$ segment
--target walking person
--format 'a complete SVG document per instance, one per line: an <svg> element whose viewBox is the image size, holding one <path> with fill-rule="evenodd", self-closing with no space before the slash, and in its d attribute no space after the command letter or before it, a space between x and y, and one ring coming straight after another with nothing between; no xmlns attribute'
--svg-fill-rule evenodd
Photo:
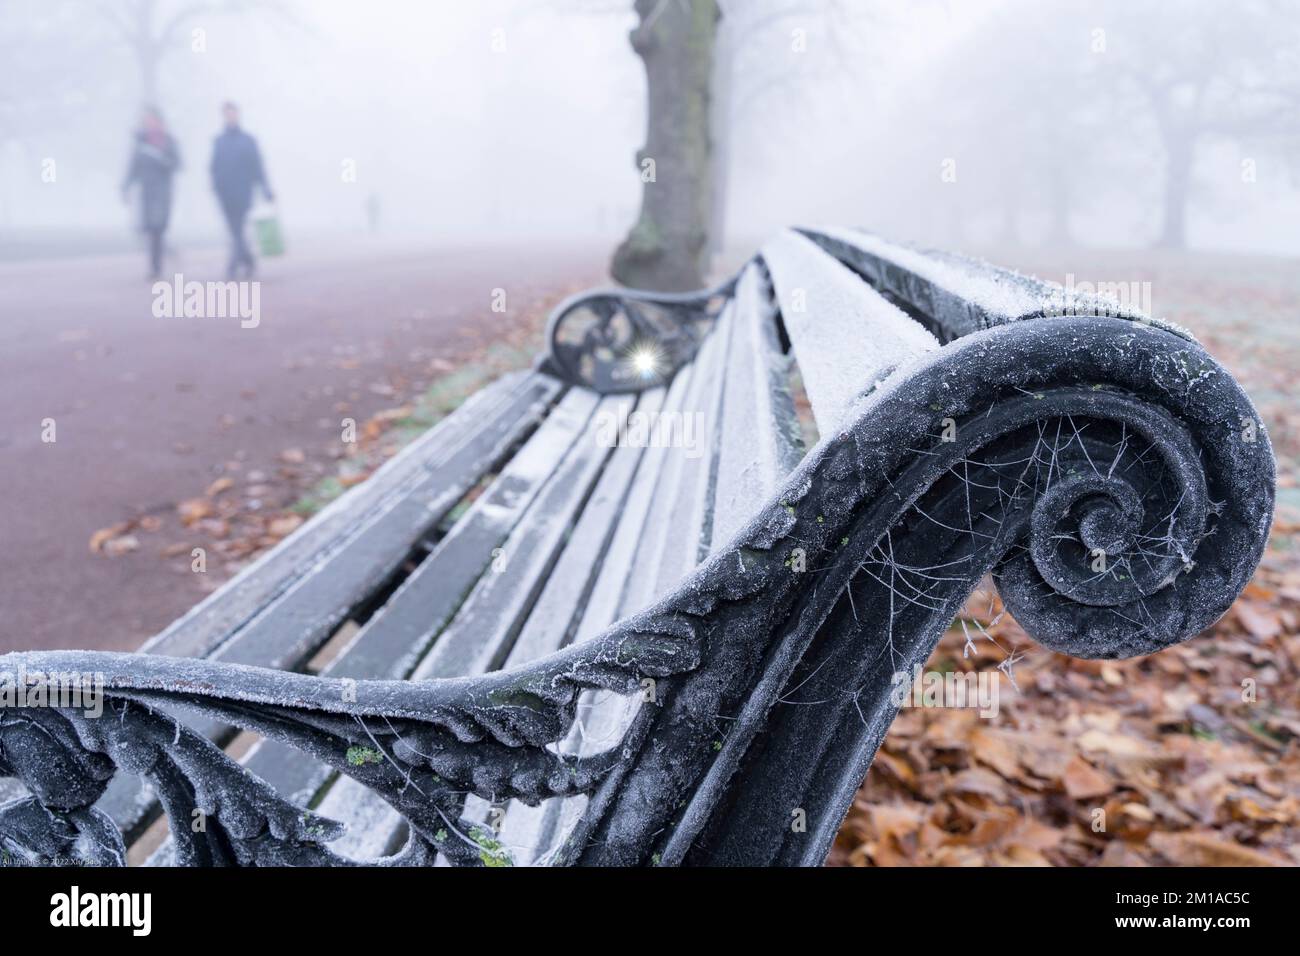
<svg viewBox="0 0 1300 956"><path fill-rule="evenodd" d="M158 109L147 106L142 114L140 127L136 132L126 175L121 187L123 201L129 201L131 186L139 186L140 226L148 240L151 282L161 277L165 233L169 223L173 192L172 185L173 178L180 165L179 151Z"/></svg>
<svg viewBox="0 0 1300 956"><path fill-rule="evenodd" d="M252 203L254 187L259 187L266 199L273 202L274 196L267 182L261 155L256 140L241 128L238 106L227 101L222 108L224 129L215 139L211 164L212 182L230 234L231 252L227 273L228 279L238 279L241 269L245 277L251 277L255 270L255 262L245 236L245 222Z"/></svg>

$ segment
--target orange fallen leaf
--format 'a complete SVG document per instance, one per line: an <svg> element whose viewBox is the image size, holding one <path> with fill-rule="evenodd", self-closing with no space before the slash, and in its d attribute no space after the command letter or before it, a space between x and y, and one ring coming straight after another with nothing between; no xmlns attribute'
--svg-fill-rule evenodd
<svg viewBox="0 0 1300 956"><path fill-rule="evenodd" d="M1076 800L1092 798L1106 795L1114 789L1114 783L1109 777L1078 756L1074 756L1068 763L1062 777L1062 781L1068 796Z"/></svg>
<svg viewBox="0 0 1300 956"><path fill-rule="evenodd" d="M214 497L234 486L234 479L228 476L223 476L218 478L209 485L205 492L206 497Z"/></svg>
<svg viewBox="0 0 1300 956"><path fill-rule="evenodd" d="M177 506L177 511L183 523L188 526L215 513L210 502L202 498L194 498L182 501Z"/></svg>
<svg viewBox="0 0 1300 956"><path fill-rule="evenodd" d="M1176 865L1193 866L1236 866L1269 867L1280 865L1280 861L1273 857L1242 845L1220 839L1212 833L1198 832L1156 832L1148 838L1150 845Z"/></svg>
<svg viewBox="0 0 1300 956"><path fill-rule="evenodd" d="M1001 734L979 727L972 733L970 739L973 756L978 761L990 767L1008 780L1012 780L1019 776L1020 768L1014 751Z"/></svg>
<svg viewBox="0 0 1300 956"><path fill-rule="evenodd" d="M304 519L299 515L286 515L269 521L267 528L270 535L279 538L284 537L291 533L303 523Z"/></svg>
<svg viewBox="0 0 1300 956"><path fill-rule="evenodd" d="M1013 866L1042 867L1051 867L1052 863L1034 848L1017 844L1012 844L1005 850L1005 864Z"/></svg>
<svg viewBox="0 0 1300 956"><path fill-rule="evenodd" d="M1233 606L1234 614L1245 629L1255 638L1263 640L1276 636L1282 629L1276 612L1270 608L1248 600L1238 600Z"/></svg>
<svg viewBox="0 0 1300 956"><path fill-rule="evenodd" d="M89 540L89 550L93 553L100 553L107 542L128 530L131 526L131 522L120 522L113 525L99 529L92 534Z"/></svg>
<svg viewBox="0 0 1300 956"><path fill-rule="evenodd" d="M137 537L128 534L112 538L105 542L102 547L103 554L114 557L137 550L139 546L139 541Z"/></svg>
<svg viewBox="0 0 1300 956"><path fill-rule="evenodd" d="M994 801L1002 801L1006 799L1006 788L1001 778L990 771L977 767L973 767L956 774L948 783L948 792L984 796Z"/></svg>

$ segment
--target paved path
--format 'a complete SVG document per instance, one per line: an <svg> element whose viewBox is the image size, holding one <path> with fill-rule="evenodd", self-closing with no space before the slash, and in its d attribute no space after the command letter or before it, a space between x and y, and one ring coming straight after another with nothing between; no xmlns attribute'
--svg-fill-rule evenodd
<svg viewBox="0 0 1300 956"><path fill-rule="evenodd" d="M188 571L189 556L163 558L159 546L182 533L141 536L140 550L114 557L92 553L88 542L96 530L127 518L156 514L166 526L177 526L176 503L199 494L233 462L274 473L280 453L289 448L306 449L309 469L338 430L341 402L358 422L417 393L451 362L489 340L501 317L489 310L493 288L505 288L511 309L599 280L608 250L590 246L420 248L368 242L353 251L340 246L302 250L263 266L259 327L241 328L238 319L156 318L141 258L114 257L0 263L0 644L0 649L75 647L130 650L201 598L211 583ZM220 254L211 250L188 253L177 265L187 279L220 278ZM56 442L42 442L42 420L55 420Z"/></svg>

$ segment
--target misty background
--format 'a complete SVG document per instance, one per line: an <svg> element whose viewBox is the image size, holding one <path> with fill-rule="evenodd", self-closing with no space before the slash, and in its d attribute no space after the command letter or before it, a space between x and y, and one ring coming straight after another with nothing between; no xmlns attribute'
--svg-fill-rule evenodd
<svg viewBox="0 0 1300 956"><path fill-rule="evenodd" d="M716 202L711 247L751 248L776 229L791 223L845 223L952 248L991 243L1076 243L1114 247L1185 243L1194 248L1300 255L1300 5L1290 0L1151 0L923 2L720 2L711 129ZM331 0L206 3L193 0L1 0L0 5L0 244L13 256L89 241L131 243L133 212L118 192L141 102L156 99L183 151L171 232L174 242L217 242L223 232L206 173L221 101L233 98L261 145L289 240L363 233L369 196L377 197L381 234L429 240L592 238L613 246L635 221L643 187L636 159L647 125L645 71L627 41L637 19L631 0L478 0L474 3ZM145 7L156 44L143 52L138 34ZM1174 206L1186 216L1176 236L1168 232Z"/></svg>

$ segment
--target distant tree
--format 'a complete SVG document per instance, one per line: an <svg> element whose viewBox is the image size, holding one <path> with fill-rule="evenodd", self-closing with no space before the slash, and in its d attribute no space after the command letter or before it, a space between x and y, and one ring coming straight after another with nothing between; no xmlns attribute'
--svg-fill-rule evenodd
<svg viewBox="0 0 1300 956"><path fill-rule="evenodd" d="M1169 248L1185 247L1187 210L1193 194L1193 174L1199 147L1214 139L1277 145L1292 140L1300 126L1300 3L1295 0L1239 0L1231 4L1200 0L1162 0L1140 4L1122 4L1112 1L1107 10L1115 69L1101 75L1119 93L1130 92L1149 115L1163 151L1163 197L1158 245Z"/></svg>
<svg viewBox="0 0 1300 956"><path fill-rule="evenodd" d="M981 20L919 84L911 112L938 118L914 135L925 145L913 154L952 157L961 170L960 187L943 190L941 202L953 215L945 231L973 221L1001 242L1019 239L1021 221L1034 216L1052 245L1070 244L1073 214L1110 197L1123 207L1150 211L1156 244L1176 249L1186 245L1188 213L1206 184L1194 180L1202 148L1226 141L1295 159L1300 131L1300 0L1239 0L1231 5L1211 0L1074 0L1009 0ZM935 181L927 164L924 178Z"/></svg>
<svg viewBox="0 0 1300 956"><path fill-rule="evenodd" d="M185 32L194 28L203 16L242 14L256 12L288 16L289 4L280 0L90 0L91 7L108 23L134 60L137 68L142 102L159 104L159 78L162 64L168 53L191 44Z"/></svg>
<svg viewBox="0 0 1300 956"><path fill-rule="evenodd" d="M85 113L92 103L87 91L92 90L105 65L103 46L95 32L40 4L0 4L0 146L48 134Z"/></svg>
<svg viewBox="0 0 1300 956"><path fill-rule="evenodd" d="M864 26L876 26L889 7L878 0L770 0L761 4L750 0L717 0L722 13L716 40L711 126L713 169L711 180L710 251L719 251L727 235L731 208L733 164L741 149L747 163L761 162L761 154L778 155L784 147L771 134L773 116L805 116L823 109L841 110L863 102L865 77L873 62L861 43Z"/></svg>
<svg viewBox="0 0 1300 956"><path fill-rule="evenodd" d="M1102 65L1098 56L1090 51L1089 7L1080 0L1058 0L1051 4L1022 0L1013 0L982 19L928 75L920 112L937 117L924 134L931 151L952 161L960 171L961 190L945 188L952 217L949 227L961 231L970 219L984 222L997 242L1021 242L1024 219L1039 218L1046 241L1057 248L1073 244L1072 219L1079 195L1090 186L1107 144L1105 106L1095 98L1091 77Z"/></svg>

